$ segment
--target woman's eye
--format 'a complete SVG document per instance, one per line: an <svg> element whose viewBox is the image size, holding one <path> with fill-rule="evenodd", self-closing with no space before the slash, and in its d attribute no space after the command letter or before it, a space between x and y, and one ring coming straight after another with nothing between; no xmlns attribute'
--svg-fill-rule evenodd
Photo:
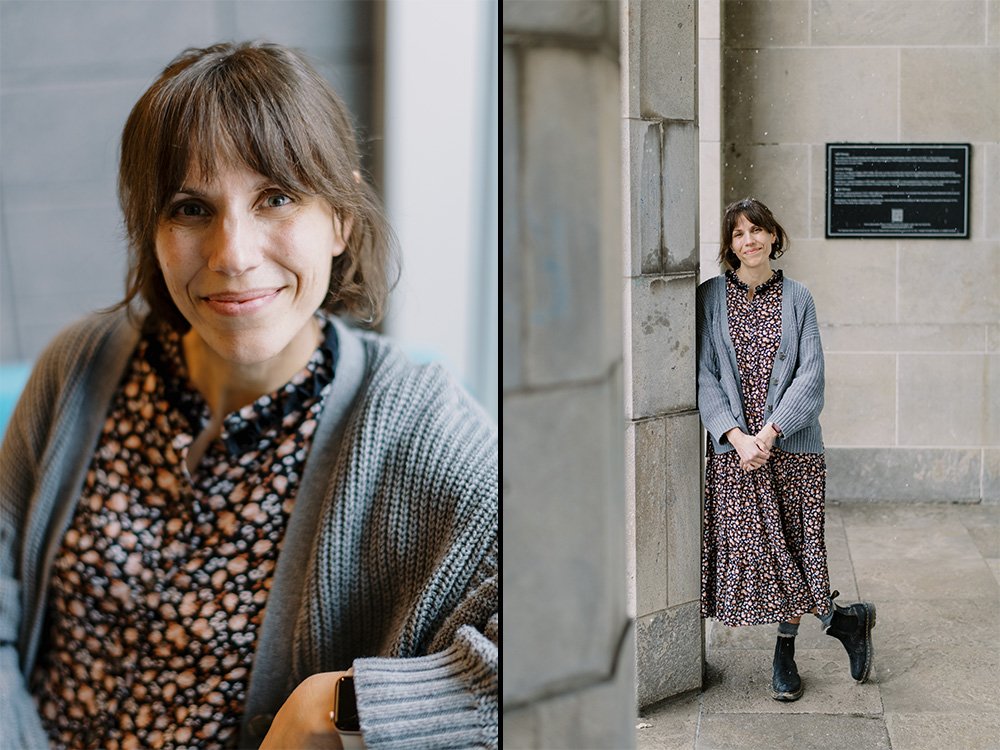
<svg viewBox="0 0 1000 750"><path fill-rule="evenodd" d="M182 203L175 206L172 212L174 216L186 218L197 218L205 215L204 207L196 203Z"/></svg>
<svg viewBox="0 0 1000 750"><path fill-rule="evenodd" d="M267 196L264 202L267 207L272 208L278 208L289 204L293 201L288 195L281 193L276 193Z"/></svg>

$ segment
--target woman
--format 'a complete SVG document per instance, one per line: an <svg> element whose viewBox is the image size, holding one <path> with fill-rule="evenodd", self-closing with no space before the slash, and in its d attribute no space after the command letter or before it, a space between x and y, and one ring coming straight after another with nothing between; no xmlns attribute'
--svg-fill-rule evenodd
<svg viewBox="0 0 1000 750"><path fill-rule="evenodd" d="M773 698L785 701L798 700L804 690L794 662L794 640L802 613L811 612L820 619L828 634L841 640L848 652L852 676L860 683L869 679L873 652L871 630L875 624L875 606L860 602L845 608L832 602L837 592L830 593L824 535L825 465L819 416L825 395L823 354L813 300L807 289L770 265L789 248L786 233L765 205L749 197L725 207L719 258L727 273L699 285L697 297L698 369L698 407L708 434L702 574L702 617L713 617L731 627L779 622L773 665Z"/></svg>
<svg viewBox="0 0 1000 750"><path fill-rule="evenodd" d="M334 312L374 323L381 313L393 268L392 235L360 170L359 156L347 110L301 55L274 44L241 44L186 51L172 62L133 108L122 135L119 191L130 248L128 291L122 303L63 332L42 355L11 420L0 459L0 747L248 747L367 746L495 747L497 743L497 448L495 427L439 366L414 367L386 339L348 327ZM361 737L339 721L349 710L353 678Z"/></svg>

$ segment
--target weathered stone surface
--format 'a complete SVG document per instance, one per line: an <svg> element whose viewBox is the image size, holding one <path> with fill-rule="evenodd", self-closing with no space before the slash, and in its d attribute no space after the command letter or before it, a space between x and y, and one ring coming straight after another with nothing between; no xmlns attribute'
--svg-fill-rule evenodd
<svg viewBox="0 0 1000 750"><path fill-rule="evenodd" d="M809 0L730 0L722 3L723 23L726 46L734 48L796 47L809 44L809 20L810 4Z"/></svg>
<svg viewBox="0 0 1000 750"><path fill-rule="evenodd" d="M876 46L914 46L937 47L982 45L986 7L980 0L952 0L932 10L923 2L910 3L908 8L897 0L813 0L811 23L812 43L817 45Z"/></svg>
<svg viewBox="0 0 1000 750"><path fill-rule="evenodd" d="M996 448L985 448L983 452L984 471L983 472L982 483L983 503L1000 504L1000 449Z"/></svg>
<svg viewBox="0 0 1000 750"><path fill-rule="evenodd" d="M641 708L669 696L700 688L702 675L702 631L699 604L695 602L678 606L641 618L638 622L636 637L636 660L638 680L638 703Z"/></svg>
<svg viewBox="0 0 1000 750"><path fill-rule="evenodd" d="M946 649L922 648L901 650L887 644L879 653L879 687L886 713L901 712L929 712L1000 715L1000 681L997 677L1000 666L1000 654L994 642L993 647L969 641L967 647L952 645Z"/></svg>
<svg viewBox="0 0 1000 750"><path fill-rule="evenodd" d="M519 604L504 616L505 657L504 701L537 692L542 686L570 682L582 675L605 674L609 668L608 656L620 639L626 611L625 569L622 551L625 510L621 461L624 424L618 420L620 395L610 381L598 385L555 389L521 396L507 395L504 400L503 520L505 536L505 559L519 561L517 565L504 565L502 583L505 596Z"/></svg>
<svg viewBox="0 0 1000 750"><path fill-rule="evenodd" d="M900 85L899 89L900 131L897 140L943 142L995 142L1000 128L1000 97L982 95L986 91L996 91L1000 73L1000 47L979 47L959 48L905 48L900 51ZM926 107L928 91L934 91L934 107Z"/></svg>
<svg viewBox="0 0 1000 750"><path fill-rule="evenodd" d="M891 248L873 247L864 241L852 240L840 240L835 244L821 240L798 240L793 236L790 250L774 263L789 276L805 284L813 295L819 323L829 325L875 324L896 323L896 254Z"/></svg>
<svg viewBox="0 0 1000 750"><path fill-rule="evenodd" d="M698 267L697 236L699 201L698 181L699 157L698 128L693 122L667 122L664 129L663 170L662 179L663 211L664 273L696 272Z"/></svg>
<svg viewBox="0 0 1000 750"><path fill-rule="evenodd" d="M918 654L925 648L939 654L958 645L976 645L985 650L996 652L1000 649L1000 630L996 626L997 602L980 598L940 600L930 596L923 596L917 599L876 601L877 611L877 624L873 632L878 654L885 648ZM955 633L961 633L961 638L956 640Z"/></svg>
<svg viewBox="0 0 1000 750"><path fill-rule="evenodd" d="M695 0L658 0L654 2L642 2L639 9L641 19L638 30L640 91L639 114L645 118L694 121L696 116L696 59ZM630 4L631 12L635 14L634 5ZM635 68L629 74L635 76Z"/></svg>
<svg viewBox="0 0 1000 750"><path fill-rule="evenodd" d="M896 356L892 354L848 354L826 353L826 400L821 418L827 445L846 446L894 445L895 441L896 391Z"/></svg>
<svg viewBox="0 0 1000 750"><path fill-rule="evenodd" d="M827 354L839 352L918 352L922 351L943 352L983 352L984 326L980 324L920 324L914 325L889 323L885 324L870 324L826 325L821 322L820 327L824 350Z"/></svg>
<svg viewBox="0 0 1000 750"><path fill-rule="evenodd" d="M851 448L829 447L826 453L828 472L827 497L833 500L849 501L978 502L980 498L981 450L972 448L939 449Z"/></svg>
<svg viewBox="0 0 1000 750"><path fill-rule="evenodd" d="M754 746L771 750L830 750L832 741L836 742L838 747L872 750L887 750L891 747L884 724L879 717L843 715L816 716L790 713L748 715L724 713L708 714L703 717L699 734L699 746L716 750L748 750L748 738L753 737ZM801 701L794 704L784 704L780 707L797 706Z"/></svg>
<svg viewBox="0 0 1000 750"><path fill-rule="evenodd" d="M723 61L724 110L727 114L724 128L726 142L755 143L819 143L841 141L897 141L897 51L893 49L802 48L743 50L730 48L725 51ZM832 71L837 71L837 85L824 85Z"/></svg>
<svg viewBox="0 0 1000 750"><path fill-rule="evenodd" d="M534 386L601 377L619 357L621 248L619 195L621 142L616 98L595 94L618 89L618 71L613 61L580 51L540 48L523 52L522 115L523 124L521 157L531 170L522 169L521 218L524 238L522 303L527 320L527 333L521 342L525 383ZM604 334L612 328L617 332L612 340Z"/></svg>
<svg viewBox="0 0 1000 750"><path fill-rule="evenodd" d="M1000 592L997 583L982 557L949 557L944 565L941 559L912 559L908 560L872 559L858 559L854 564L860 596L864 599L877 602L887 600L907 600L917 598L964 599L979 597L995 604Z"/></svg>
<svg viewBox="0 0 1000 750"><path fill-rule="evenodd" d="M762 145L751 143L729 143L724 145L725 183L724 205L748 197L755 197L767 205L792 239L792 253L799 254L798 240L809 237L809 219L810 151L808 145L769 143Z"/></svg>
<svg viewBox="0 0 1000 750"><path fill-rule="evenodd" d="M665 417L664 445L665 470L664 496L666 505L668 606L672 607L689 602L698 602L700 594L701 510L702 509L700 459L700 417L696 413Z"/></svg>
<svg viewBox="0 0 1000 750"><path fill-rule="evenodd" d="M636 734L638 750L663 750L667 748L674 750L695 750L700 709L700 702L698 694L690 694L679 698L665 701L648 707L641 712Z"/></svg>
<svg viewBox="0 0 1000 750"><path fill-rule="evenodd" d="M1000 715L981 712L972 720L968 714L934 712L924 713L903 712L899 713L887 713L885 717L887 729L894 750L939 750L943 748L960 748L964 750L993 750L997 747L996 738L1000 736Z"/></svg>
<svg viewBox="0 0 1000 750"><path fill-rule="evenodd" d="M634 521L636 614L640 617L667 608L668 550L666 511L666 479L669 469L665 453L665 418L656 418L633 423L627 428L626 473L635 501Z"/></svg>
<svg viewBox="0 0 1000 750"><path fill-rule="evenodd" d="M695 329L694 311L695 279L694 275L681 277L643 277L627 280L627 306L631 316L626 325L626 399L627 417L633 420L696 408L695 377Z"/></svg>
<svg viewBox="0 0 1000 750"><path fill-rule="evenodd" d="M979 446L996 443L996 436L990 434L990 421L995 408L990 399L998 400L990 375L990 358L1000 359L997 355L971 354L900 354L898 358L898 398L899 444L919 446Z"/></svg>
<svg viewBox="0 0 1000 750"><path fill-rule="evenodd" d="M774 644L773 639L768 649L737 649L708 652L708 674L703 700L704 719L713 714L728 713L746 714L777 713L878 715L882 712L876 683L857 685L850 675L847 657L842 649L796 649L795 660L806 691L801 699L792 703L777 702L771 696L772 665ZM807 621L801 629L810 626Z"/></svg>
<svg viewBox="0 0 1000 750"><path fill-rule="evenodd" d="M863 525L847 524L845 528L853 560L901 560L932 560L944 557L950 560L962 558L978 559L982 556L967 528L959 522L943 522L931 528L895 528L882 525Z"/></svg>
<svg viewBox="0 0 1000 750"><path fill-rule="evenodd" d="M662 269L662 123L644 120L627 120L628 150L630 159L629 170L629 198L630 216L628 241L630 253L630 261L626 274L630 276L660 273Z"/></svg>
<svg viewBox="0 0 1000 750"><path fill-rule="evenodd" d="M991 325L1000 320L1000 295L996 294L995 282L1000 276L1000 255L996 251L996 242L970 240L962 242L963 262L950 267L948 273L941 273L937 264L942 255L952 251L954 241L925 240L919 241L900 241L899 288L899 319L909 324L978 324Z"/></svg>

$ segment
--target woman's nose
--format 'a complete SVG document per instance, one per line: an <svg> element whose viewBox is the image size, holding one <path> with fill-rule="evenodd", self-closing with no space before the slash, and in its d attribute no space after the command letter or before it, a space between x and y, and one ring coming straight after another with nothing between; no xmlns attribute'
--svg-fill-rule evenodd
<svg viewBox="0 0 1000 750"><path fill-rule="evenodd" d="M216 221L208 241L207 254L207 265L210 270L228 276L239 276L259 265L261 261L260 238L251 221L245 218L236 216L222 216Z"/></svg>

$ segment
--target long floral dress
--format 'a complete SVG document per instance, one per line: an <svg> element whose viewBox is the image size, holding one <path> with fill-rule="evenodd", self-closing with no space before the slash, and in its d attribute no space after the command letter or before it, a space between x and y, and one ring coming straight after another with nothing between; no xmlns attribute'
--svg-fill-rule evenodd
<svg viewBox="0 0 1000 750"><path fill-rule="evenodd" d="M741 469L737 451L716 454L708 441L702 563L702 617L712 617L729 626L745 626L784 621L817 607L821 613L828 609L829 585L824 530L826 466L823 453L790 453L774 448L765 466L749 473ZM741 382L744 412L751 435L763 428L768 385L781 334L782 275L780 270L755 290L752 300L748 300L749 288L732 271L726 274L726 292L729 332L734 345Z"/></svg>

